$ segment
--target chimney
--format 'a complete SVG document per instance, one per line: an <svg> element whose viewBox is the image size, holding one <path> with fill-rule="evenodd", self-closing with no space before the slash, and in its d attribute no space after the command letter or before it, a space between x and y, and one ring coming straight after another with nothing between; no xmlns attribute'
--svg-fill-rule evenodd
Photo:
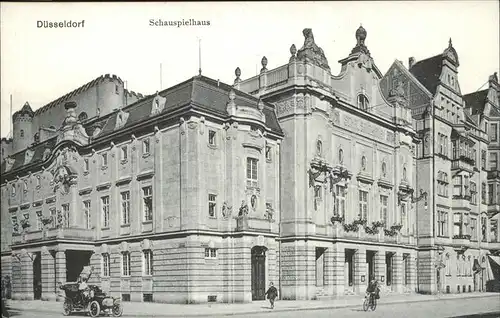
<svg viewBox="0 0 500 318"><path fill-rule="evenodd" d="M416 62L414 57L410 57L408 60L408 69L411 69L412 67L415 63Z"/></svg>

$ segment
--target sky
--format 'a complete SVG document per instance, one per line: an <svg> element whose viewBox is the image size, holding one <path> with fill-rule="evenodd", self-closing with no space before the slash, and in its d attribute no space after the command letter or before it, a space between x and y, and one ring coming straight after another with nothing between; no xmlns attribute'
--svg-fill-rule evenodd
<svg viewBox="0 0 500 318"><path fill-rule="evenodd" d="M268 60L268 70L288 63L292 43L299 49L304 41L302 29L311 27L316 42L324 51L334 75L340 72L339 59L346 58L356 43L355 31L361 24L367 31L366 44L378 68L385 73L396 58L407 66L409 57L413 56L417 61L442 53L451 38L459 57L459 79L463 95L484 88L489 75L499 71L499 1L429 1L285 2L223 2L159 3L0 3L1 51L1 136L6 137L10 130L10 94L13 112L19 110L27 100L35 110L103 74L115 74L127 83L128 89L145 94L151 94L198 75L200 42L202 74L229 84L233 84L235 67L240 67L242 80L254 76L261 67L260 62L264 55ZM150 19L167 21L188 20L210 21L210 26L150 26ZM83 28L37 28L37 21L65 21L85 21Z"/></svg>

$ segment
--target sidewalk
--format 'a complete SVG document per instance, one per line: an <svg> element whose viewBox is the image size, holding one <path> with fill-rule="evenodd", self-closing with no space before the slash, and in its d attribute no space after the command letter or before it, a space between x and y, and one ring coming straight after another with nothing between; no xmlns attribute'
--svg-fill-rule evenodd
<svg viewBox="0 0 500 318"><path fill-rule="evenodd" d="M225 303L205 304L171 304L123 302L124 311L124 315L128 316L143 317L184 317L217 316L247 315L269 311L279 312L326 309L335 308L355 307L362 306L363 301L362 296L343 296L335 299L323 300L301 300L293 301L281 300L276 302L274 310L269 309L269 301L255 301L251 303L223 304ZM414 294L398 295L388 295L382 298L377 305L384 305L411 302L422 302L444 300L489 297L499 297L499 293L465 293L463 294L427 295ZM29 312L35 312L40 311L45 312L62 313L62 302L36 301L22 301L8 300L7 303L9 310L19 310Z"/></svg>

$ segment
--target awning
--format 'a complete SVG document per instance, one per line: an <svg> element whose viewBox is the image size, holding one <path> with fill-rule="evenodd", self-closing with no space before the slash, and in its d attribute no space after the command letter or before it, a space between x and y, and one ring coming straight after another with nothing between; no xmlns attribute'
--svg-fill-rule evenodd
<svg viewBox="0 0 500 318"><path fill-rule="evenodd" d="M494 278L495 279L500 280L500 256L496 256L488 255L488 258L492 274Z"/></svg>

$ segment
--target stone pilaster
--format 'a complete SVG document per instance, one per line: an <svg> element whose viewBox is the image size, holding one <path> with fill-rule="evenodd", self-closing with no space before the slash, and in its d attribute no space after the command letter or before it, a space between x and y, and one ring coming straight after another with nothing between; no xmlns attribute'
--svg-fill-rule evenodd
<svg viewBox="0 0 500 318"><path fill-rule="evenodd" d="M364 293L366 289L368 282L367 272L366 255L366 249L359 249L355 251L354 260L354 292L359 293Z"/></svg>
<svg viewBox="0 0 500 318"><path fill-rule="evenodd" d="M374 257L375 275L375 277L381 285L386 286L387 279L386 274L385 254L385 250L381 249L379 250L378 250ZM382 280L382 276L384 276L384 280Z"/></svg>
<svg viewBox="0 0 500 318"><path fill-rule="evenodd" d="M429 294L433 294L437 292L437 288L436 281L437 283L436 275L436 271L434 265L435 251L431 250L426 251L418 251L417 265L418 285L418 289L419 293Z"/></svg>
<svg viewBox="0 0 500 318"><path fill-rule="evenodd" d="M22 284L23 280L22 271L21 254L18 252L13 252L12 255L12 275L11 279L12 293L12 299L15 300L21 300L22 298Z"/></svg>
<svg viewBox="0 0 500 318"><path fill-rule="evenodd" d="M43 246L41 252L41 270L42 290L42 294L41 299L46 300L55 301L57 297L56 282L55 261L54 257L51 253L46 246Z"/></svg>
<svg viewBox="0 0 500 318"><path fill-rule="evenodd" d="M403 268L402 264L403 260L403 256L401 252L397 252L393 254L392 259L393 272L392 276L393 291L400 293L402 292L403 286L403 274L402 272Z"/></svg>
<svg viewBox="0 0 500 318"><path fill-rule="evenodd" d="M332 276L329 282L329 285L331 280L332 289L331 287L331 295L338 296L343 295L345 287L344 284L344 278L345 256L345 251L344 246L338 243L333 245L331 253L330 252L331 257L328 261L332 268L330 272Z"/></svg>
<svg viewBox="0 0 500 318"><path fill-rule="evenodd" d="M332 295L333 291L334 275L333 269L334 267L334 254L333 247L330 247L325 250L325 256L324 254L325 259L324 266L325 277L324 286L324 290L328 295Z"/></svg>
<svg viewBox="0 0 500 318"><path fill-rule="evenodd" d="M417 254L412 252L409 256L409 265L410 284L409 288L410 287L412 292L416 292L417 290L417 274L418 276L417 269Z"/></svg>
<svg viewBox="0 0 500 318"><path fill-rule="evenodd" d="M30 253L23 249L20 254L21 264L22 281L21 286L21 298L24 300L34 300L33 281L33 262L35 255L32 253Z"/></svg>
<svg viewBox="0 0 500 318"><path fill-rule="evenodd" d="M63 249L58 248L55 252L55 275L56 283L57 285L62 284L66 282L66 254L64 249ZM63 299L64 298L58 296L56 301L62 301Z"/></svg>

